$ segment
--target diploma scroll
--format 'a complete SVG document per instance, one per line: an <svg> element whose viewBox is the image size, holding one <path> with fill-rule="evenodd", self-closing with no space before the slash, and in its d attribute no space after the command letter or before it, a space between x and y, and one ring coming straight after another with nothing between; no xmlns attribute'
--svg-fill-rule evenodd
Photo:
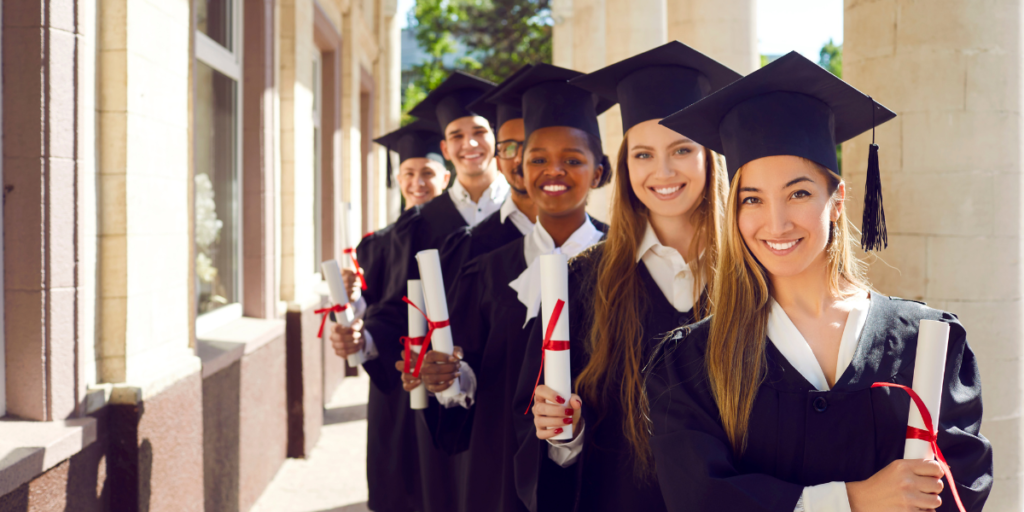
<svg viewBox="0 0 1024 512"><path fill-rule="evenodd" d="M426 308L426 312L430 322L447 324L449 316L439 256L439 252L435 249L417 252L416 258L420 273L422 289ZM452 354L455 349L450 326L445 325L435 329L432 334L430 349L447 354ZM461 393L461 383L457 376L452 386L436 394L438 397L453 398Z"/></svg>
<svg viewBox="0 0 1024 512"><path fill-rule="evenodd" d="M550 341L545 340L544 361L544 384L553 390L560 396L568 399L572 393L572 382L570 364L570 351L567 347L570 333L569 319L567 255L562 254L540 255L541 301L542 309L543 333L551 332ZM573 436L572 425L563 426L563 432L551 439L558 440L571 440ZM560 300L564 302L558 315L553 315ZM554 317L555 323L552 329L548 326L549 321ZM551 350L551 348L562 348L559 350Z"/></svg>
<svg viewBox="0 0 1024 512"><path fill-rule="evenodd" d="M926 425L918 409L911 404L908 425L912 427L933 432L937 432L941 400L944 383L944 373L949 332L949 323L930 320L921 320L919 328L912 388L921 398L931 415L932 425ZM906 439L904 458L930 460L935 458L931 444L926 441L918 439Z"/></svg>
<svg viewBox="0 0 1024 512"><path fill-rule="evenodd" d="M407 287L407 297L417 307L407 306L409 328L408 337L414 339L421 339L425 337L427 332L427 321L415 307L425 310L422 286L420 280L408 280ZM428 405L426 386L422 383L410 392L410 403L411 409L416 410L426 409ZM410 365L414 366L423 345L410 345L411 358Z"/></svg>
<svg viewBox="0 0 1024 512"><path fill-rule="evenodd" d="M341 273L340 267L337 260L328 260L321 264L323 275L328 284L332 304L341 305L344 309L336 314L337 321L345 327L350 327L354 321L354 307L349 303ZM352 367L357 367L365 362L365 353L362 351L347 356L348 365Z"/></svg>

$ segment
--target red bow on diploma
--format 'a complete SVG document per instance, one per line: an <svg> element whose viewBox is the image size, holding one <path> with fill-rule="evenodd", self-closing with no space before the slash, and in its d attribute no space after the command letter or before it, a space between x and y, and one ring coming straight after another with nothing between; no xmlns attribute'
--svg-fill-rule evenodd
<svg viewBox="0 0 1024 512"><path fill-rule="evenodd" d="M348 254L353 264L354 270L356 274L360 280L362 290L367 290L367 285L362 271L360 267L355 254L355 250L352 248L347 248L343 250L343 254Z"/></svg>
<svg viewBox="0 0 1024 512"><path fill-rule="evenodd" d="M541 363L533 394L524 415L528 414L536 394L536 389L539 385L539 381L543 373L546 351L560 351L569 350L569 341L564 341L552 340L553 332L561 313L565 303L562 299L558 299L554 307L547 326L543 342Z"/></svg>
<svg viewBox="0 0 1024 512"><path fill-rule="evenodd" d="M437 322L431 321L427 315L411 301L407 297L403 297L403 301L418 311L427 320L428 328L426 336L413 338L405 336L400 338L404 345L404 372L413 374L412 376L418 378L425 355L429 347L433 332L437 329L449 326L450 324L449 320ZM411 346L421 346L414 370L410 372L411 354Z"/></svg>
<svg viewBox="0 0 1024 512"><path fill-rule="evenodd" d="M950 469L937 443L937 433L931 429L933 424L930 413L923 401L915 391L909 387L893 383L879 382L872 384L871 388L884 387L891 387L901 389L908 393L913 402L916 406L928 430L919 429L908 425L906 438L922 440L930 444L947 480L955 501L960 512L966 512L957 491L956 484Z"/></svg>
<svg viewBox="0 0 1024 512"><path fill-rule="evenodd" d="M318 337L322 337L322 333L327 319L331 312L340 313L344 311L348 308L348 304L342 305L337 304L330 307L315 310L314 313L323 315L321 324L320 328L318 332Z"/></svg>

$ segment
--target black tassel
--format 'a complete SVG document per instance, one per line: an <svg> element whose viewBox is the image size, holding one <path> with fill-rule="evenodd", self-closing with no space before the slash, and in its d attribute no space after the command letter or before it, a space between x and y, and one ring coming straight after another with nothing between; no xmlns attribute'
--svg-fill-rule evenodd
<svg viewBox="0 0 1024 512"><path fill-rule="evenodd" d="M885 249L887 245L887 234L883 204L883 200L878 157L878 146L874 140L874 126L872 132L872 142L869 148L869 157L865 187L865 195L862 225L862 234L861 243L863 250L868 251ZM872 113L874 114L875 105L872 99Z"/></svg>
<svg viewBox="0 0 1024 512"><path fill-rule="evenodd" d="M393 185L392 180L392 164L391 151L389 147L386 150L386 167L387 171L386 180L386 188L391 189Z"/></svg>

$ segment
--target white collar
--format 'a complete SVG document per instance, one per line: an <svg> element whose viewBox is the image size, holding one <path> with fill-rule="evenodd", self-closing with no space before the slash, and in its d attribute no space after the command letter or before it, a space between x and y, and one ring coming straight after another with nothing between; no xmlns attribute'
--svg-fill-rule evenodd
<svg viewBox="0 0 1024 512"><path fill-rule="evenodd" d="M513 224L524 236L529 234L534 229L534 224L518 207L512 198L515 192L510 191L503 202L499 211L500 223L505 224L506 220L510 218Z"/></svg>
<svg viewBox="0 0 1024 512"><path fill-rule="evenodd" d="M497 204L505 198L508 194L510 187L504 177L500 172L496 172L495 178L481 196L480 200L487 197L492 203ZM479 200L475 203L472 200L469 192L463 185L460 180L456 179L455 183L450 187L449 191L453 200L460 202L477 204Z"/></svg>
<svg viewBox="0 0 1024 512"><path fill-rule="evenodd" d="M501 222L503 225L507 218L514 213L522 213L518 208L518 207L513 200L512 195L511 191L506 197L500 208L499 212Z"/></svg>
<svg viewBox="0 0 1024 512"><path fill-rule="evenodd" d="M780 352L803 377L819 391L826 391L830 389L821 367L807 342L780 305L772 297L767 329L767 336ZM868 297L851 298L852 306L842 335L836 369L836 379L838 380L852 361L867 318L870 302Z"/></svg>
<svg viewBox="0 0 1024 512"><path fill-rule="evenodd" d="M526 236L524 242L524 255L529 267L508 285L515 290L521 303L527 307L527 313L524 325L538 314L540 306L540 295L541 289L539 256L547 254L564 254L570 258L574 257L584 250L600 241L604 234L593 225L588 214L585 221L560 247L555 247L553 240L540 223L536 223L532 233Z"/></svg>
<svg viewBox="0 0 1024 512"><path fill-rule="evenodd" d="M650 251L667 260L674 260L677 255L679 261L675 261L676 272L689 269L689 265L678 251L674 248L663 245L657 235L649 221L648 221L643 238L642 238L637 251L636 262L639 263L645 255Z"/></svg>

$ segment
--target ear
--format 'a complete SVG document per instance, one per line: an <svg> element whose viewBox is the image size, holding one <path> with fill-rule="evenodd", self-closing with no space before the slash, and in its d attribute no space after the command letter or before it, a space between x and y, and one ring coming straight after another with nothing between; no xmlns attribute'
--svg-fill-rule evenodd
<svg viewBox="0 0 1024 512"><path fill-rule="evenodd" d="M605 170L603 163L596 165L593 180L592 178L591 188L596 189L600 187Z"/></svg>
<svg viewBox="0 0 1024 512"><path fill-rule="evenodd" d="M846 193L845 182L841 180L833 196L833 207L830 216L831 222L836 222L843 211L845 205Z"/></svg>
<svg viewBox="0 0 1024 512"><path fill-rule="evenodd" d="M441 190L446 190L450 182L451 176L451 172L446 169L445 170L442 174L442 183Z"/></svg>
<svg viewBox="0 0 1024 512"><path fill-rule="evenodd" d="M442 154L443 157L448 161L452 161L447 149L447 141L443 138L440 143L440 147Z"/></svg>

